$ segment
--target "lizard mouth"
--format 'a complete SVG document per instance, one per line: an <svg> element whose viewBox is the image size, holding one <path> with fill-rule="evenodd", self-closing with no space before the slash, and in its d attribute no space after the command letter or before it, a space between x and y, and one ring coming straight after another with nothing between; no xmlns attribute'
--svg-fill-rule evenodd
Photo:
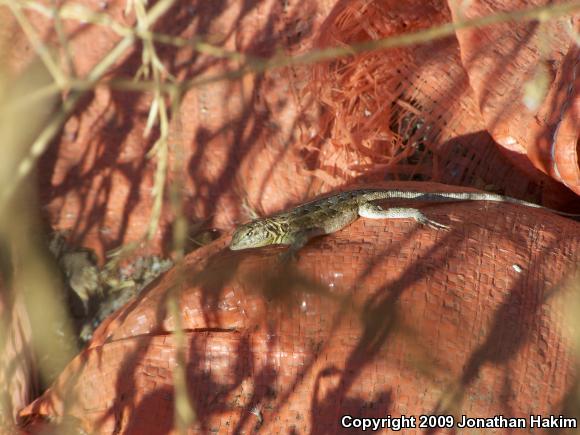
<svg viewBox="0 0 580 435"><path fill-rule="evenodd" d="M229 245L229 249L233 251L255 248L261 247L266 245L269 243L262 243L259 241L252 239L247 239L244 234L234 234L231 241Z"/></svg>
<svg viewBox="0 0 580 435"><path fill-rule="evenodd" d="M236 231L232 237L232 239L229 245L229 249L235 251L244 249L248 247L247 244L243 243L242 236L238 233Z"/></svg>
<svg viewBox="0 0 580 435"><path fill-rule="evenodd" d="M229 246L229 249L233 251L244 249L244 248L237 245L232 242L231 242Z"/></svg>
<svg viewBox="0 0 580 435"><path fill-rule="evenodd" d="M232 239L229 245L229 249L234 251L237 250L241 249L234 239Z"/></svg>

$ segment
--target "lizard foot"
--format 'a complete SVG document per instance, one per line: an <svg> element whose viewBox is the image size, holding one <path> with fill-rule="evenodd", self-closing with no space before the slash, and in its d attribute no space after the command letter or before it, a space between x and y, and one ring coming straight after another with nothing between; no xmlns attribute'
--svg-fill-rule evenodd
<svg viewBox="0 0 580 435"><path fill-rule="evenodd" d="M281 263L288 263L293 261L297 261L297 253L295 250L289 249L277 255Z"/></svg>
<svg viewBox="0 0 580 435"><path fill-rule="evenodd" d="M427 218L427 217L423 216L417 219L421 224L422 224L434 229L441 230L449 230L450 228L449 226L442 224Z"/></svg>

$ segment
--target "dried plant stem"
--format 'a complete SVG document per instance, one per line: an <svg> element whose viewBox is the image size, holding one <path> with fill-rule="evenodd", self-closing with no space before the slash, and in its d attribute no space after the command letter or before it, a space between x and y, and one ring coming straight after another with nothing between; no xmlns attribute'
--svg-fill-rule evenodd
<svg viewBox="0 0 580 435"><path fill-rule="evenodd" d="M403 47L423 43L453 35L456 31L464 29L485 27L496 24L537 19L541 21L545 21L572 14L580 10L580 0L562 4L552 4L518 11L502 12L478 18L466 20L460 20L423 30L355 44L348 46L341 46L311 51L297 56L289 56L280 54L268 59L249 59L247 63L238 69L210 76L201 77L176 84L165 84L164 91L174 90L177 85L182 93L191 88L206 85L217 81L237 79L247 74L261 72L272 69L294 65L303 65L326 61L377 50L399 47ZM137 82L120 79L112 79L105 84L110 87L131 91L144 91L154 87L154 83L147 81Z"/></svg>
<svg viewBox="0 0 580 435"><path fill-rule="evenodd" d="M146 235L147 240L151 240L158 229L163 203L169 153L167 140L169 135L169 119L164 94L159 90L163 81L163 74L173 79L166 71L156 52L153 42L149 39L143 39L142 64L135 77L143 76L148 77L152 74L155 85L153 98L144 132L144 137L149 135L157 120L159 121L159 137L147 157L156 158L157 164L154 176L153 197L153 203L149 225ZM144 0L136 0L132 2L137 18L137 29L147 30L148 24Z"/></svg>
<svg viewBox="0 0 580 435"><path fill-rule="evenodd" d="M18 166L12 182L0 191L0 210L4 207L11 197L19 185L30 173L38 158L43 154L53 137L57 134L61 127L72 113L80 99L85 93L81 91L77 91L71 93L63 103L61 108L39 135L33 143L26 157L22 160ZM86 81L95 83L123 52L133 44L133 37L127 37L120 42L116 47L111 50L91 72Z"/></svg>
<svg viewBox="0 0 580 435"><path fill-rule="evenodd" d="M45 66L60 89L64 90L69 80L52 57L49 49L39 37L28 19L22 12L13 2L9 2L7 5L10 9L22 29Z"/></svg>
<svg viewBox="0 0 580 435"><path fill-rule="evenodd" d="M126 51L133 43L135 39L134 35L128 35L119 42L92 70L84 81L89 87L81 89L75 89L76 92L71 92L59 111L42 131L32 145L26 156L18 166L12 182L0 190L0 209L6 206L7 202L11 197L19 185L31 171L38 158L43 154L51 140L58 132L64 123L72 113L83 95L85 90L93 88L105 73ZM147 15L146 22L152 23L167 11L171 6L175 0L161 0L152 7Z"/></svg>
<svg viewBox="0 0 580 435"><path fill-rule="evenodd" d="M54 26L59 42L60 46L62 50L65 62L68 69L68 74L69 79L76 76L76 71L70 49L68 37L66 33L63 28L62 20L59 14L59 0L52 0L52 17L54 22Z"/></svg>
<svg viewBox="0 0 580 435"><path fill-rule="evenodd" d="M25 0L13 5L13 0L0 0L0 4L9 5L11 3L13 8L17 8L33 10L49 18L71 19L85 22L110 28L112 30L120 36L127 36L132 35L137 38L145 39L160 43L177 47L192 47L198 52L218 58L227 58L241 62L245 62L249 57L241 53L230 51L203 41L201 38L186 38L153 32L147 29L135 28L124 25L113 19L107 14L93 11L84 5L80 4L69 3L64 5L55 11L40 3L30 0Z"/></svg>
<svg viewBox="0 0 580 435"><path fill-rule="evenodd" d="M181 119L179 113L179 108L181 99L181 95L174 95L172 99L172 109L175 114L174 121L176 136L174 156L176 155L172 170L175 176L170 188L170 202L174 217L173 224L173 243L172 250L176 265L176 285L172 288L168 302L168 310L176 324L174 335L175 345L176 365L173 372L175 389L175 416L176 426L181 433L186 433L189 426L196 421L197 416L190 400L187 388L186 367L185 340L179 304L179 293L186 283L184 257L185 243L188 231L187 224L183 211L181 175L184 171L183 144L181 134L182 130Z"/></svg>
<svg viewBox="0 0 580 435"><path fill-rule="evenodd" d="M147 239L152 239L157 230L161 214L163 202L165 184L168 158L168 146L167 142L168 132L168 119L165 102L164 103L163 98L160 94L157 98L160 100L159 105L159 111L160 127L161 133L149 155L157 159L157 164L154 176L153 197L154 198L149 225L147 232Z"/></svg>
<svg viewBox="0 0 580 435"><path fill-rule="evenodd" d="M569 3L547 5L520 11L504 12L469 20L461 20L424 30L348 46L335 47L311 51L301 55L293 56L279 55L269 59L255 58L239 53L226 51L206 43L140 30L128 28L124 26L118 27L107 15L94 13L92 21L89 15L77 14L70 12L81 6L75 5L61 8L61 17L82 19L99 24L106 23L120 34L137 38L150 37L152 41L179 46L191 46L198 51L212 56L229 58L240 61L243 65L239 69L209 76L201 77L179 83L161 83L161 92L178 91L182 93L188 89L205 85L218 81L236 79L248 74L291 65L309 64L366 52L381 49L409 46L449 36L462 29L479 28L497 24L536 19L545 21L572 14L580 10L580 2L574 1ZM115 78L97 83L84 79L72 80L66 85L71 89L82 91L92 89L99 84L114 89L138 92L155 90L157 86L151 81L138 81ZM58 87L50 85L44 88L38 89L24 98L28 103L59 91ZM48 15L50 10L32 1L23 2L26 6ZM578 36L570 29L571 38L577 40ZM0 4L8 4L9 0L0 0Z"/></svg>
<svg viewBox="0 0 580 435"><path fill-rule="evenodd" d="M142 65L136 76L152 76L155 84L153 98L143 136L148 136L157 120L159 124L159 136L148 156L156 159L156 169L154 177L153 198L153 204L146 239L152 239L157 231L162 210L167 176L169 155L169 116L164 94L161 90L161 86L164 82L164 77L168 77L170 82L174 83L175 79L167 73L156 51L153 41L149 38L143 38ZM177 242L174 247L174 254L176 261L176 281L169 291L167 305L169 316L174 320L174 330L173 335L176 361L173 371L175 402L175 425L180 434L186 434L189 426L197 419L187 391L185 341L179 301L180 297L180 292L185 283L183 265L183 243ZM171 204L175 216L174 225L174 241L183 241L185 237L185 221L182 212L180 189L177 182L172 186L171 197ZM133 0L132 5L135 11L137 19L137 30L146 31L149 24L146 19L146 13L144 0ZM179 118L178 94L170 91L169 99L176 114L176 123L180 131ZM181 165L181 159L177 159L176 167Z"/></svg>
<svg viewBox="0 0 580 435"><path fill-rule="evenodd" d="M196 421L196 417L194 409L190 402L189 395L187 389L186 366L187 361L185 353L185 337L181 317L181 310L179 306L179 291L181 287L181 282L170 289L167 304L169 316L174 320L174 330L172 335L174 342L176 362L173 371L173 377L175 393L175 420L179 433L183 434L187 433L187 429L192 423ZM182 279L177 278L180 282ZM177 275L183 275L182 273Z"/></svg>

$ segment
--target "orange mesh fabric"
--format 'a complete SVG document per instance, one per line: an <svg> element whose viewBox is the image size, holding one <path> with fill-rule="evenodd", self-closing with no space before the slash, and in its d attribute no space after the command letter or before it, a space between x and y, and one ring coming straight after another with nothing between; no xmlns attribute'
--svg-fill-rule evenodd
<svg viewBox="0 0 580 435"><path fill-rule="evenodd" d="M479 203L429 206L423 212L452 228L447 232L421 227L410 221L358 220L343 231L312 241L299 254L297 264L282 265L276 248L234 252L227 250L227 237L192 254L186 260L185 283L180 296L186 339L187 387L198 418L189 433L232 433L259 428L266 433L284 433L293 429L299 433L337 432L342 414L381 417L388 415L435 413L478 416L506 415L524 417L530 414L562 414L575 374L574 351L567 337L564 315L569 295L563 281L579 262L578 224L547 212L508 205ZM91 346L72 362L52 389L21 413L29 422L48 417L58 422L65 416L90 432L165 433L173 429L173 389L171 372L175 364L173 321L166 313L167 292L180 276L173 270L99 329ZM251 410L258 405L263 422Z"/></svg>
<svg viewBox="0 0 580 435"><path fill-rule="evenodd" d="M167 178L182 180L186 213L193 222L224 228L248 217L244 202L257 211L266 213L361 177L374 181L386 178L435 180L456 184L495 188L516 196L532 192L550 206L569 200L561 186L535 174L516 173L507 161L495 157L490 132L499 139L483 110L483 83L493 92L493 84L480 80L473 62L465 64L465 57L472 49L461 34L419 45L371 53L314 66L292 66L194 88L183 96L179 122L171 127L170 163L177 151L184 170ZM145 139L143 135L152 96L99 87L87 96L40 163L41 195L54 227L72 230L72 238L103 255L106 250L142 238L151 214L154 163L145 157L158 132ZM188 38L200 37L228 50L268 57L280 50L292 55L318 47L353 43L423 29L457 19L444 1L350 1L344 2L295 0L284 2L271 0L266 2L222 2L178 3L155 27L155 31ZM63 21L76 72L82 77L110 50L121 37L105 27L69 20ZM181 81L222 74L240 67L239 63L196 53L189 47L176 48L158 44L158 54L168 72ZM577 102L555 96L553 114L566 107L557 135L553 153L558 158L560 179L572 188L576 167L576 148L565 144L577 143ZM18 74L34 52L12 20L3 27L9 67ZM136 44L118 61L110 77L134 77L142 61L141 45ZM87 1L82 4L129 27L135 18L123 15L124 2ZM26 8L24 12L47 43L59 43L51 19ZM167 245L172 217L167 206L162 213L160 227L148 249L156 251ZM562 65L554 89L574 74L574 50L549 65ZM520 127L515 117L510 131L530 131L530 116ZM564 24L556 25L556 36L564 38ZM476 16L477 10L468 9L462 13ZM545 171L555 177L555 169Z"/></svg>
<svg viewBox="0 0 580 435"><path fill-rule="evenodd" d="M249 253L225 252L226 240L220 240L186 259L187 284L181 294L181 311L186 332L187 384L198 418L192 432L232 432L262 428L265 433L336 431L340 413L381 416L391 413L468 412L474 416L560 414L573 384L576 359L566 337L560 288L578 262L578 224L542 211L490 204L455 204L427 208L434 218L454 228L448 234L417 227L411 221L389 222L360 220L344 231L318 240L301 252L296 268L280 269L272 249ZM181 181L185 214L192 222L227 228L249 218L248 208L265 215L340 185L388 179L434 180L494 190L556 207L578 204L576 190L578 139L578 53L566 37L563 21L539 29L533 24L465 31L424 44L357 55L312 66L296 65L194 87L183 95L178 117L171 113L170 164L168 179ZM103 85L87 95L39 163L42 199L54 228L73 229L73 239L100 252L141 238L150 220L155 163L146 157L159 131L143 138L151 94L124 92ZM146 433L153 425L165 434L173 428L174 321L166 313L167 290L178 273L174 270L102 325L90 347L74 360L53 388L21 413L24 428L66 418L88 431ZM278 0L177 3L155 26L155 31L189 39L200 36L227 50L267 57L282 52L290 55L316 48L373 40L514 7L510 2L472 2L462 11L444 1L344 1ZM239 62L197 53L190 47L159 46L159 56L168 72L181 82L237 70ZM109 52L120 36L93 25L66 20L64 30L75 55L73 61L81 76ZM522 108L521 89L540 70L548 71L547 94L534 113ZM142 63L142 44L136 43L116 64L109 77L132 78ZM122 16L123 3L87 0L82 3L130 26L134 18ZM150 249L158 251L170 237L172 215L166 206ZM33 51L25 38L14 37L13 70L20 71ZM26 10L40 35L57 44L52 19ZM539 48L544 30L567 42L559 45L549 38L545 55ZM511 76L488 77L506 61ZM515 53L493 53L504 41ZM504 152L517 141L517 152ZM259 405L261 418L249 411ZM523 156L543 171L529 167ZM526 0L516 7L534 6Z"/></svg>
<svg viewBox="0 0 580 435"><path fill-rule="evenodd" d="M517 165L529 171L531 164L580 194L580 175L578 154L580 147L580 95L579 91L580 61L580 51L573 38L580 30L580 22L577 17L566 16L560 19L547 22L508 23L481 29L469 29L460 31L457 36L461 50L461 59L466 70L487 128L509 158ZM469 3L467 7L454 9L454 19L481 17L494 12L507 11L548 4L544 1L532 1L522 2L509 0L500 2L489 0Z"/></svg>
<svg viewBox="0 0 580 435"><path fill-rule="evenodd" d="M249 74L240 79L223 80L190 89L181 100L179 121L171 124L169 160L171 166L177 161L184 166L178 172L168 171L168 184L176 179L182 182L185 212L192 223L202 222L211 227L231 228L236 221L247 218L241 205L245 200L257 210L283 206L288 199L281 191L295 198L303 196L310 183L308 175L297 177L294 172L303 161L295 144L307 142L316 118L311 99L302 96L301 90L309 80L308 67L298 66L269 71L264 74ZM54 228L71 230L74 242L94 248L101 257L109 249L141 239L147 230L153 202L152 193L156 161L146 157L159 133L155 127L148 137L143 136L152 99L150 92L126 92L100 85L94 92L89 92L41 160L39 173L41 198ZM311 39L335 2L270 1L178 2L154 27L155 32L192 40L200 38L231 52L267 57L279 50L291 54L310 49ZM63 19L63 31L67 39L76 73L82 77L122 38L107 27ZM158 55L168 72L181 81L219 75L240 68L239 62L198 53L190 47L174 47L156 43ZM7 13L7 23L0 30L5 42L7 65L18 75L34 55L33 47ZM133 79L142 63L142 44L136 43L118 61L107 78ZM108 15L122 25L131 26L135 20L134 13L123 16L124 1L79 1L89 10ZM24 13L47 44L58 44L53 19L24 8ZM169 248L172 215L167 205L162 212L159 228L147 248L154 252Z"/></svg>
<svg viewBox="0 0 580 435"><path fill-rule="evenodd" d="M316 66L312 89L324 107L318 137L313 140L313 156L325 172L321 177L347 179L362 175L366 178L414 178L474 185L493 185L502 190L513 188L533 191L529 183L545 184L545 196L556 200L567 191L549 180L529 162L574 191L578 186L578 113L575 107L578 93L575 86L578 56L570 32L570 16L539 28L532 22L515 25L509 24L461 31L457 34L423 44L357 55ZM420 2L362 1L338 3L322 30L318 46L342 46L421 30L446 23L498 12L531 8L538 4L507 2L472 2L467 10L455 8L453 15L445 1ZM540 106L532 110L525 107L529 102L535 73L541 73L544 63L552 66ZM495 145L492 139L499 141L499 148L523 171L515 178L511 170L497 170L511 165L496 160L490 168L485 161L493 157L488 148ZM554 50L541 57L538 47L546 37ZM512 135L510 141L504 140L506 132ZM509 143L520 148L507 150Z"/></svg>
<svg viewBox="0 0 580 435"><path fill-rule="evenodd" d="M423 153L425 146L432 150L451 138L479 131L483 128L474 96L461 63L456 38L450 37L423 45L364 54L315 67L315 81L320 99L327 110L322 122L322 137L330 137L323 143L322 154L328 146L351 151L346 160L354 170L353 175L369 170L381 170L383 174L394 172L408 177L415 174L428 178L434 177L431 158L425 155L416 165L409 164L408 157ZM375 40L448 22L451 18L444 2L376 2L356 1L341 3L329 18L321 34L320 46L351 44L371 39Z"/></svg>

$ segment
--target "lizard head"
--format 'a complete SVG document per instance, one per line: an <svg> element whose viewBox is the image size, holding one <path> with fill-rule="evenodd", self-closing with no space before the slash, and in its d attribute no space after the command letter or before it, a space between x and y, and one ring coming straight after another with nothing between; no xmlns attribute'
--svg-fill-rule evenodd
<svg viewBox="0 0 580 435"><path fill-rule="evenodd" d="M263 219L250 222L246 224L239 226L234 233L229 246L231 250L238 250L261 247L277 243L277 235L274 227L270 223Z"/></svg>

